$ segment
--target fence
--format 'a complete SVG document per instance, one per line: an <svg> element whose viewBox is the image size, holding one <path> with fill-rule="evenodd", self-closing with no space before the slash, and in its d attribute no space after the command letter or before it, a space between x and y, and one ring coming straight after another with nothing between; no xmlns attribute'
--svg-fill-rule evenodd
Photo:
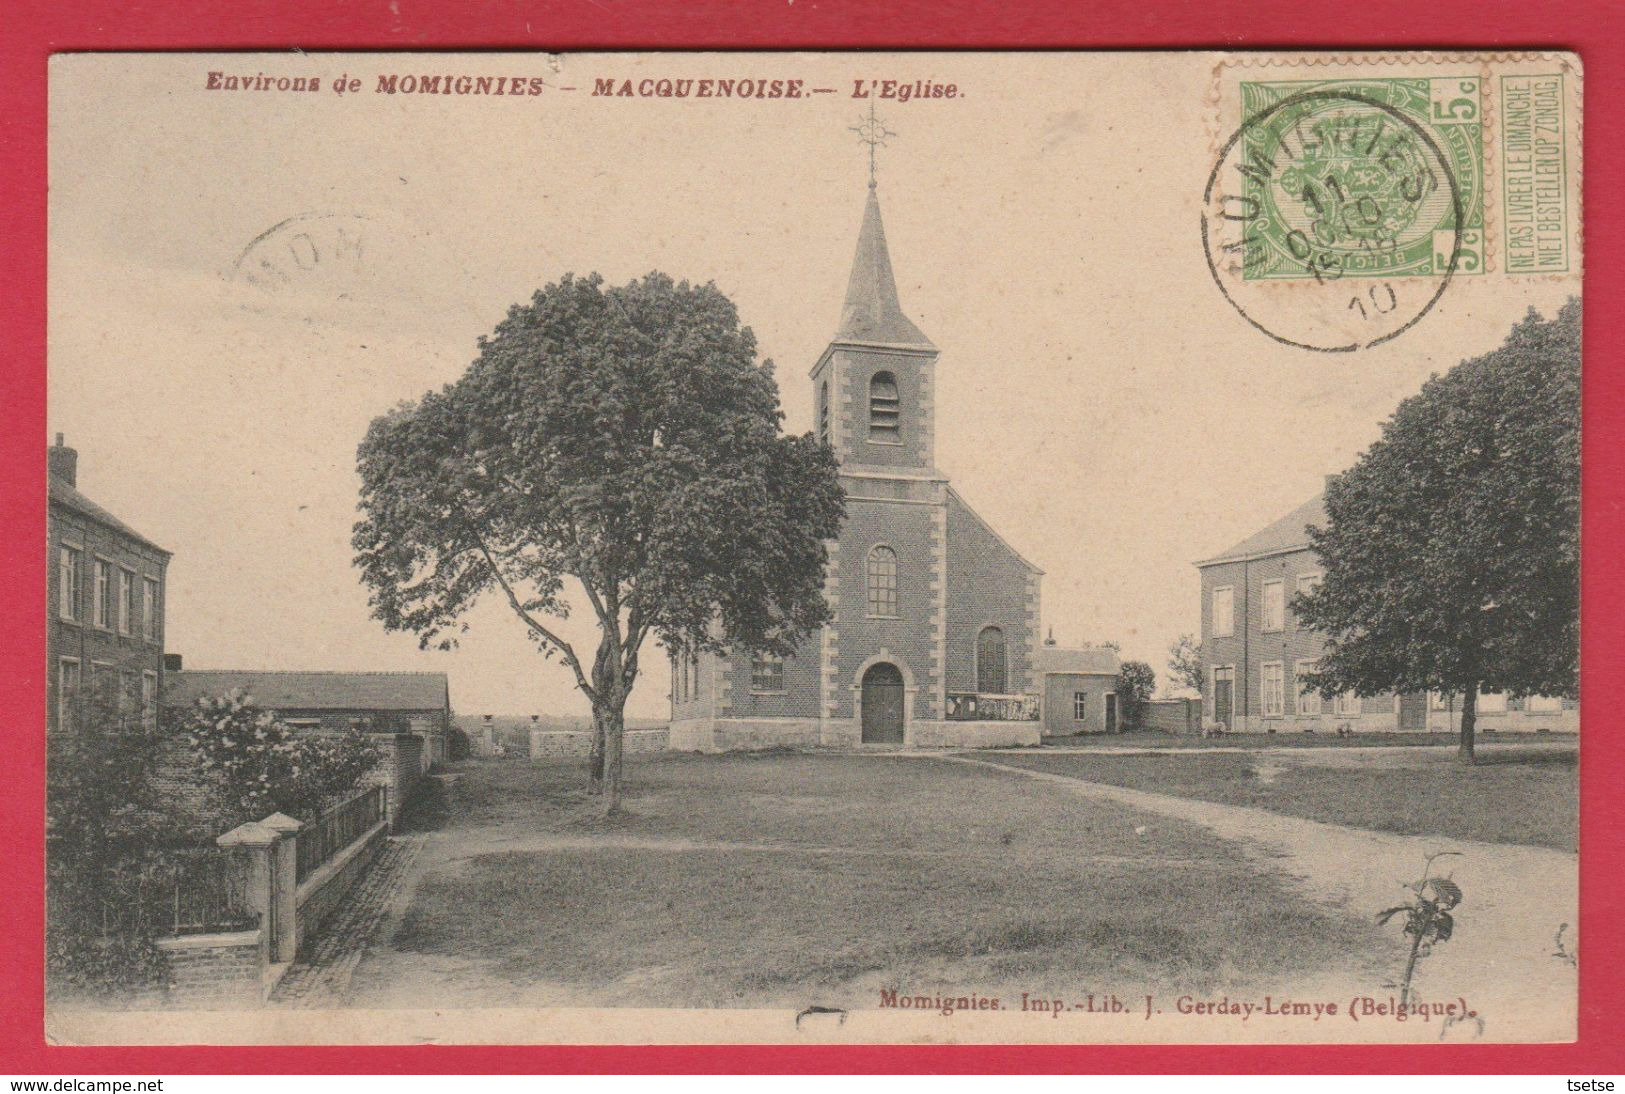
<svg viewBox="0 0 1625 1094"><path fill-rule="evenodd" d="M107 873L99 911L103 936L119 934L137 937L167 936L172 937L248 929L258 924L259 916L249 897L246 860L239 854L223 854L214 847L162 849L116 865Z"/></svg>
<svg viewBox="0 0 1625 1094"><path fill-rule="evenodd" d="M1033 721L1039 718L1039 704L1036 696L993 694L963 693L951 693L947 694L947 719L951 721Z"/></svg>
<svg viewBox="0 0 1625 1094"><path fill-rule="evenodd" d="M295 883L302 883L310 874L358 839L386 817L387 788L377 784L361 791L346 801L324 812L319 818L303 827L297 836Z"/></svg>

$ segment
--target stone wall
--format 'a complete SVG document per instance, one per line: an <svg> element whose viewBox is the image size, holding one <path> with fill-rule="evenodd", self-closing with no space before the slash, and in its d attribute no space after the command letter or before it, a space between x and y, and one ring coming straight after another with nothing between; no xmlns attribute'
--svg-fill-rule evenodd
<svg viewBox="0 0 1625 1094"><path fill-rule="evenodd" d="M1041 743L1041 722L1033 721L915 721L906 726L906 746L914 748L985 748L1037 746Z"/></svg>
<svg viewBox="0 0 1625 1094"><path fill-rule="evenodd" d="M373 863L387 842L389 825L385 822L377 825L365 835L318 868L298 886L295 897L297 909L297 943L301 945L307 936L315 933L332 913L340 907L344 899Z"/></svg>
<svg viewBox="0 0 1625 1094"><path fill-rule="evenodd" d="M584 758L590 755L592 736L589 731L535 729L530 731L529 746L530 758L537 762L557 759ZM669 732L666 728L627 730L623 732L623 755L658 753L668 750Z"/></svg>

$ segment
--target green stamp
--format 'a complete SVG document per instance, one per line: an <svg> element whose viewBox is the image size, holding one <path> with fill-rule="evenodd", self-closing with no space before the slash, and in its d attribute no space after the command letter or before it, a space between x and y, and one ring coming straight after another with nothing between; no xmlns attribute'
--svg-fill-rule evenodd
<svg viewBox="0 0 1625 1094"><path fill-rule="evenodd" d="M1483 272L1484 202L1480 76L1241 82L1242 116L1258 121L1244 126L1238 168L1245 177L1243 198L1251 215L1241 273L1247 281L1315 279L1427 277Z"/></svg>

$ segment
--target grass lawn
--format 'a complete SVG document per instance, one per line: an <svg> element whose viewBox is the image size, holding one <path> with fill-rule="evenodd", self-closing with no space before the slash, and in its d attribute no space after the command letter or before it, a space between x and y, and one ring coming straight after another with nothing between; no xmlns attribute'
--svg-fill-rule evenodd
<svg viewBox="0 0 1625 1094"><path fill-rule="evenodd" d="M1447 754L1381 755L1381 762L1332 764L1280 755L1260 756L1190 750L1154 755L1091 755L1086 752L1010 754L987 757L1003 764L1170 795L1264 809L1288 815L1387 832L1528 845L1575 852L1578 838L1578 785L1577 750L1509 747L1482 751L1474 767L1459 766Z"/></svg>
<svg viewBox="0 0 1625 1094"><path fill-rule="evenodd" d="M1147 731L1113 735L1099 734L1046 738L1046 743L1060 748L1103 749L1142 748L1200 751L1211 749L1339 749L1380 747L1453 747L1459 738L1456 733L1386 732L1368 732L1340 738L1330 731L1322 733L1237 733L1215 738ZM1478 745L1518 742L1564 743L1577 746L1577 734L1520 734L1513 735L1479 734Z"/></svg>
<svg viewBox="0 0 1625 1094"><path fill-rule="evenodd" d="M582 792L580 768L493 760L469 763L440 806L418 813L418 824L436 828L431 860L388 947L372 951L358 978L358 1004L389 1005L403 994L506 1005L557 999L580 1005L706 1006L873 1005L881 987L911 990L1229 990L1281 985L1331 968L1362 976L1393 949L1371 924L1298 898L1272 868L1200 828L999 774L925 758L761 754L702 757L669 756L630 765L626 816L606 822ZM394 991L397 998L369 1000L367 991Z"/></svg>

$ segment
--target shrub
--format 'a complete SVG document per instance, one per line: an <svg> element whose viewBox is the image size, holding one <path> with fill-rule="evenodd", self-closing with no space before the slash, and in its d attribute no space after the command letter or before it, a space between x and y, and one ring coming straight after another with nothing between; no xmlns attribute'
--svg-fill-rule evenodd
<svg viewBox="0 0 1625 1094"><path fill-rule="evenodd" d="M335 800L355 789L380 756L365 734L352 728L339 734L300 734L270 711L262 710L239 688L219 698L203 697L182 714L180 726L196 762L210 784L215 811L212 821L218 832L278 811L309 821Z"/></svg>

